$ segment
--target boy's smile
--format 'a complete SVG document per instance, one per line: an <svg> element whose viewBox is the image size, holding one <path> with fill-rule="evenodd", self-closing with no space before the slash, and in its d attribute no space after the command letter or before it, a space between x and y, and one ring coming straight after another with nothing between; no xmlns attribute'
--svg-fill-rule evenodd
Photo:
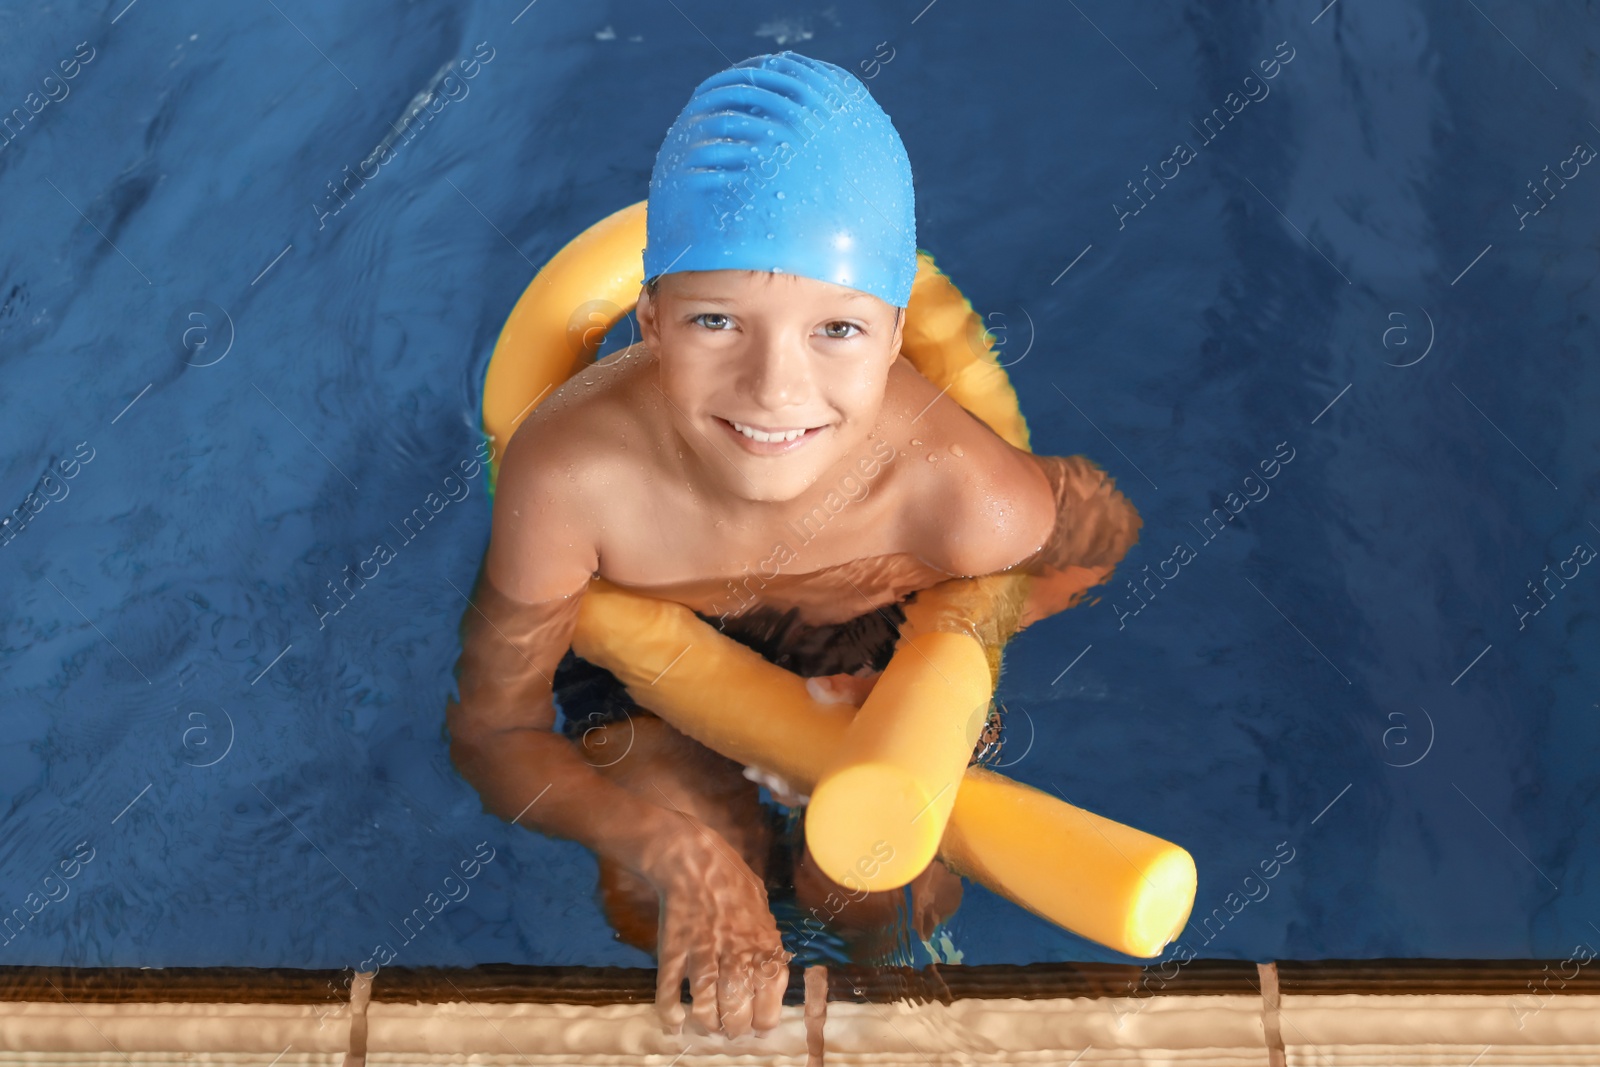
<svg viewBox="0 0 1600 1067"><path fill-rule="evenodd" d="M717 421L724 426L740 445L756 455L777 455L796 450L814 439L825 430L825 426L780 429L760 427L738 421L717 417Z"/></svg>
<svg viewBox="0 0 1600 1067"><path fill-rule="evenodd" d="M899 354L902 331L900 310L868 293L796 275L742 270L667 273L642 290L637 313L644 344L658 359L660 388L668 403L666 412L681 442L693 451L696 482L747 502L791 501L860 449L875 425L883 402L888 372Z"/></svg>

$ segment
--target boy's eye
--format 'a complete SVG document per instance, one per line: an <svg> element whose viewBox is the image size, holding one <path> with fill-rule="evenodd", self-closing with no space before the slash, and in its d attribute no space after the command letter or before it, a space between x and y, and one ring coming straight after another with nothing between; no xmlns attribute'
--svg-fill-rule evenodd
<svg viewBox="0 0 1600 1067"><path fill-rule="evenodd" d="M836 321L824 325L824 334L831 339L844 339L855 335L847 331L860 332L859 328L853 323L842 321Z"/></svg>
<svg viewBox="0 0 1600 1067"><path fill-rule="evenodd" d="M692 317L691 322L697 323L710 330L719 331L727 329L731 325L727 315L720 313L702 313Z"/></svg>

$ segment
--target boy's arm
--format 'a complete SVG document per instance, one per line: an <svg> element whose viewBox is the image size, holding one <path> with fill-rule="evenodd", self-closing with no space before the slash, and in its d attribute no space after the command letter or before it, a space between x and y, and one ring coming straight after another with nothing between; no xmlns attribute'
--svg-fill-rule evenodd
<svg viewBox="0 0 1600 1067"><path fill-rule="evenodd" d="M985 650L994 683L998 684L1003 647L1016 633L1042 618L1076 605L1088 589L1105 581L1138 537L1142 519L1104 471L1082 456L1060 457L1036 455L1013 449L1009 460L1021 459L1020 466L1002 460L980 478L963 484L945 510L960 520L940 524L942 569L975 577L955 578L920 593L906 604L902 636L928 631L963 632L973 637ZM1019 562L1004 567L999 560L1014 559L1031 545L1038 546Z"/></svg>
<svg viewBox="0 0 1600 1067"><path fill-rule="evenodd" d="M548 834L574 840L643 877L660 895L656 1008L670 1026L682 1027L680 985L688 977L695 1019L732 1037L778 1025L787 981L787 959L761 880L714 831L684 811L664 807L613 782L584 760L578 746L553 730L552 678L576 631L577 613L599 563L581 479L566 479L567 459L581 463L557 433L530 428L531 417L510 444L500 471L489 552L463 626L463 648L458 667L460 699L447 710L452 761L481 796L486 811Z"/></svg>
<svg viewBox="0 0 1600 1067"><path fill-rule="evenodd" d="M502 461L488 555L462 626L462 652L457 668L460 700L449 705L447 716L453 764L481 795L486 811L551 835L569 838L638 872L651 856L650 842L668 831L668 814L601 776L565 736L553 732L552 678L571 641L581 598L596 565L593 544L583 528L583 512L559 464L549 463L549 442L532 432L517 434Z"/></svg>
<svg viewBox="0 0 1600 1067"><path fill-rule="evenodd" d="M1002 573L1027 574L1032 578L1016 629L1020 630L1037 621L1075 605L1089 588L1104 582L1138 539L1143 519L1105 471L1082 455L1063 457L1029 454L1050 481L1057 521L1045 544L1037 552Z"/></svg>

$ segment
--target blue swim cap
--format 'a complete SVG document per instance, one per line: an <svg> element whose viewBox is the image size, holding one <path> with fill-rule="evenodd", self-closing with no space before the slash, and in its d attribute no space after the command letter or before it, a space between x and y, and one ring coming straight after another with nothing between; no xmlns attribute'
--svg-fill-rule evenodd
<svg viewBox="0 0 1600 1067"><path fill-rule="evenodd" d="M644 274L647 281L669 271L751 270L790 273L863 291L898 307L906 307L917 267L912 176L904 145L889 119L857 78L835 65L786 51L747 59L702 81L670 128L656 157L649 186Z"/></svg>

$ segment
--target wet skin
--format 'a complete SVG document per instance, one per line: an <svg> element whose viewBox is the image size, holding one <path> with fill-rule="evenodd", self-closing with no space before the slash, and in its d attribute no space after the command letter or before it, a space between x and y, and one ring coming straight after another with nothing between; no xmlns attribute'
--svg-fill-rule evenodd
<svg viewBox="0 0 1600 1067"><path fill-rule="evenodd" d="M447 712L453 761L489 811L540 832L581 842L600 857L602 902L621 939L658 954L658 1006L669 1027L681 1024L680 981L689 978L694 1018L704 1029L735 1036L776 1026L789 973L764 886L768 841L754 786L734 764L648 715L592 731L577 745L555 731L550 679L570 643L582 592L593 576L712 615L759 607L796 608L808 624L841 622L952 578L1010 571L1033 576L1017 629L1071 605L1109 573L1137 538L1141 520L1103 472L1081 457L1035 456L1010 446L918 373L901 355L897 310L872 296L805 278L742 271L668 274L639 300L640 343L582 371L552 393L521 425L502 456L490 546L463 632L459 700ZM800 907L817 907L844 936L871 945L891 920L901 893L852 894L817 871L806 853L795 869ZM924 936L960 902L960 882L936 861L913 885L913 923ZM812 681L813 693L860 705L875 677L842 675ZM806 437L783 450L749 441L731 422L772 430L808 429Z"/></svg>

